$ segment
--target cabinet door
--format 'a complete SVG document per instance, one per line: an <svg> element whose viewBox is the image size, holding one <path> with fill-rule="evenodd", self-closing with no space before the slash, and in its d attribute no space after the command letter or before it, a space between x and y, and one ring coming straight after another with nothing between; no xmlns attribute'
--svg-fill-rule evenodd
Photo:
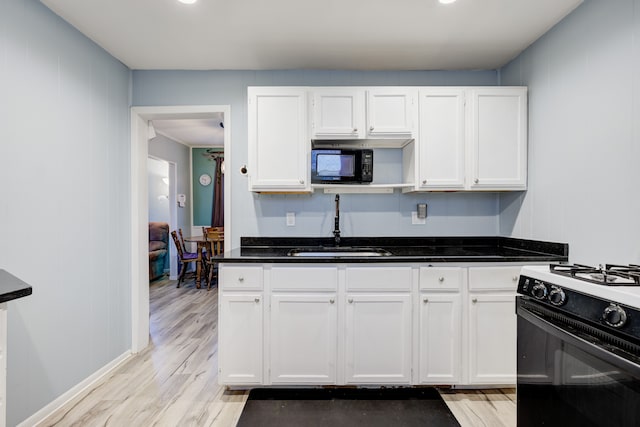
<svg viewBox="0 0 640 427"><path fill-rule="evenodd" d="M262 293L232 294L224 294L220 297L219 314L219 384L263 384L263 308Z"/></svg>
<svg viewBox="0 0 640 427"><path fill-rule="evenodd" d="M468 110L470 165L470 189L479 190L526 190L527 146L527 89L520 87L491 88L475 88L470 91L470 104Z"/></svg>
<svg viewBox="0 0 640 427"><path fill-rule="evenodd" d="M460 381L461 363L461 298L459 294L452 295L423 293L420 297L419 350L419 381L423 384L455 384Z"/></svg>
<svg viewBox="0 0 640 427"><path fill-rule="evenodd" d="M284 295L274 294L271 298L271 330L270 334L271 368L271 383L276 384L282 383L331 384L336 382L337 328L336 294L310 295Z"/></svg>
<svg viewBox="0 0 640 427"><path fill-rule="evenodd" d="M346 355L345 382L349 384L384 383L405 384L411 381L411 298L409 294L366 295L348 294L347 299L345 319L345 333L346 337L345 350Z"/></svg>
<svg viewBox="0 0 640 427"><path fill-rule="evenodd" d="M380 138L412 138L414 133L415 90L399 88L372 88L367 91L367 135L371 137Z"/></svg>
<svg viewBox="0 0 640 427"><path fill-rule="evenodd" d="M464 89L452 88L426 88L419 91L419 143L418 188L423 189L464 189L465 183L465 95Z"/></svg>
<svg viewBox="0 0 640 427"><path fill-rule="evenodd" d="M515 311L515 294L470 294L468 327L469 345L469 384L514 384L516 380L516 339L517 321Z"/></svg>
<svg viewBox="0 0 640 427"><path fill-rule="evenodd" d="M313 120L312 131L313 139L353 139L364 138L365 134L365 129L364 89L337 88L328 88L314 91L312 108L313 112Z"/></svg>
<svg viewBox="0 0 640 427"><path fill-rule="evenodd" d="M250 191L293 191L310 190L310 173L309 169L310 155L310 145L307 126L307 101L305 88L264 88L256 87L248 89L249 110L248 108L249 187Z"/></svg>

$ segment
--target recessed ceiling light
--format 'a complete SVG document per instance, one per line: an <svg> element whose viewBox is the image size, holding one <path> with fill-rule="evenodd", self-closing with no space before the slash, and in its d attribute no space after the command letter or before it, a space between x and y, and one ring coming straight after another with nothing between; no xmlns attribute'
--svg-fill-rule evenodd
<svg viewBox="0 0 640 427"><path fill-rule="evenodd" d="M177 0L181 3L186 4L192 4L196 2L198 0Z"/></svg>
<svg viewBox="0 0 640 427"><path fill-rule="evenodd" d="M442 4L450 4L455 2L457 0L440 0L438 1Z"/></svg>

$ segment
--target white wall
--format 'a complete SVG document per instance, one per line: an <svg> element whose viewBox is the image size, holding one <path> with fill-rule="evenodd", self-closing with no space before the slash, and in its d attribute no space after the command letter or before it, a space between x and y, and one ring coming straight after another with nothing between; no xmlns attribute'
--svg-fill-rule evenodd
<svg viewBox="0 0 640 427"><path fill-rule="evenodd" d="M35 0L1 0L0 5L0 266L33 286L33 295L8 303L8 354L7 425L15 425L40 409L130 348L130 261L129 141L130 71Z"/></svg>
<svg viewBox="0 0 640 427"><path fill-rule="evenodd" d="M586 0L579 8L501 71L502 85L529 85L529 190L525 195L503 194L500 199L500 234L517 237L566 242L570 244L570 261L589 264L640 262L640 200L638 193L640 178L640 47L640 0L595 1Z"/></svg>
<svg viewBox="0 0 640 427"><path fill-rule="evenodd" d="M170 224L169 195L169 163L164 160L160 160L149 157L147 162L148 180L148 196L149 222L165 222Z"/></svg>
<svg viewBox="0 0 640 427"><path fill-rule="evenodd" d="M330 236L333 225L333 196L324 194L275 196L252 194L247 189L247 178L239 173L240 166L247 163L247 86L281 86L290 85L311 86L352 85L357 86L380 85L497 85L496 71L410 71L369 72L355 71L281 70L277 71L133 71L133 104L138 106L187 105L231 105L231 164L226 165L226 179L231 178L232 247L238 247L240 236ZM498 197L496 193L480 194L452 193L408 195L396 193L392 195L345 195L341 201L341 223L343 236L424 236L461 235L498 235ZM411 213L419 201L429 204L427 225L411 225ZM296 227L286 227L285 217L287 212L296 212Z"/></svg>

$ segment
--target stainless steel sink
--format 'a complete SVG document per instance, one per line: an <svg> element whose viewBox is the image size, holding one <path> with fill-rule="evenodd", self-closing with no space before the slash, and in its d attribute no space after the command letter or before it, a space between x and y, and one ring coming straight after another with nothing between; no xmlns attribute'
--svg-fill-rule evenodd
<svg viewBox="0 0 640 427"><path fill-rule="evenodd" d="M372 257L389 256L393 254L381 248L359 247L308 247L304 248L298 248L290 250L286 256L305 257Z"/></svg>

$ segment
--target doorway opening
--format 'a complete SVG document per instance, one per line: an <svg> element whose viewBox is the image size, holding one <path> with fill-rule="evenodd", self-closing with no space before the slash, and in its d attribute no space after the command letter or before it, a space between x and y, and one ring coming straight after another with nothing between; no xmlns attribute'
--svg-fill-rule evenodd
<svg viewBox="0 0 640 427"><path fill-rule="evenodd" d="M198 120L219 118L221 114L224 118L223 134L225 162L231 164L230 154L231 140L230 132L231 124L230 105L216 105L212 106L170 106L148 107L132 107L131 113L131 256L132 312L131 316L132 328L132 352L137 353L149 344L149 308L148 233L149 206L148 171L147 161L149 153L150 130L156 136L153 126L149 127L150 122L166 120ZM231 207L230 203L231 173L224 178L224 213L225 247L229 247L231 239Z"/></svg>

